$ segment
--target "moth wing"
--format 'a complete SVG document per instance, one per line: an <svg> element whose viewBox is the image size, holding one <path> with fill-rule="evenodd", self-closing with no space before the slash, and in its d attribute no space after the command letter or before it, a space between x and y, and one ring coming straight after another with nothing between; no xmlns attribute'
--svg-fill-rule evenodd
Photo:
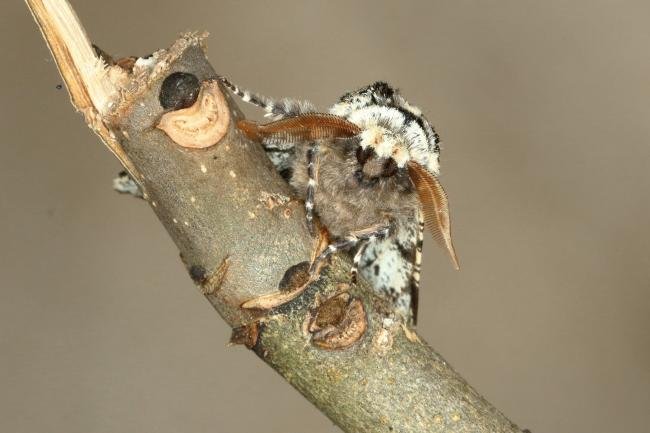
<svg viewBox="0 0 650 433"><path fill-rule="evenodd" d="M417 220L413 218L402 218L394 222L395 227L392 235L385 239L372 242L366 247L359 264L359 273L372 287L378 296L391 302L393 306L393 310L409 321L415 324L417 320L417 315L419 291L419 265L421 246L420 228Z"/></svg>

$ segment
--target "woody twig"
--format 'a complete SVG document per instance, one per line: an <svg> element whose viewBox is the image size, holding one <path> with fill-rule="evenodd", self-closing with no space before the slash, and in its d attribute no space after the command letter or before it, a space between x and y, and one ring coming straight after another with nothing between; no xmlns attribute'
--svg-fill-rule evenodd
<svg viewBox="0 0 650 433"><path fill-rule="evenodd" d="M206 59L202 34L185 34L168 49L156 51L152 56L108 64L97 55L70 4L65 0L26 0L51 50L71 96L72 104L137 182L149 204L178 247L189 274L224 320L235 330L233 342L244 344L283 376L345 432L520 432L520 430L467 384L420 336L394 318L384 302L372 296L364 282L349 284L350 262L336 256L318 279L302 290L314 250L319 246L308 234L303 206L295 200L283 200L269 207L267 197L291 197L291 190L275 171L261 148L241 135L234 125L244 118L232 99L215 80L216 74ZM253 300L300 289L300 294L270 308L242 308ZM160 94L167 81L181 79L181 94Z"/></svg>

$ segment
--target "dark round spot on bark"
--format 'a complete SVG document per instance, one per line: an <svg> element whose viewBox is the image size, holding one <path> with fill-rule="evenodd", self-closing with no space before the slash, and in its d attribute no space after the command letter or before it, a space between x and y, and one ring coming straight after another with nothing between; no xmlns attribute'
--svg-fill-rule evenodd
<svg viewBox="0 0 650 433"><path fill-rule="evenodd" d="M279 290L285 292L294 290L306 284L309 279L309 272L310 266L309 262L305 261L292 266L288 268L278 286Z"/></svg>
<svg viewBox="0 0 650 433"><path fill-rule="evenodd" d="M200 82L196 76L190 73L176 72L171 74L163 81L159 96L160 105L165 109L178 110L192 106L196 101L198 97L200 89Z"/></svg>
<svg viewBox="0 0 650 433"><path fill-rule="evenodd" d="M190 276L195 283L200 284L204 283L205 282L207 278L207 274L206 270L203 266L199 265L192 265L189 270L189 272Z"/></svg>
<svg viewBox="0 0 650 433"><path fill-rule="evenodd" d="M57 84L56 87L57 90L61 90L63 88L62 84Z"/></svg>

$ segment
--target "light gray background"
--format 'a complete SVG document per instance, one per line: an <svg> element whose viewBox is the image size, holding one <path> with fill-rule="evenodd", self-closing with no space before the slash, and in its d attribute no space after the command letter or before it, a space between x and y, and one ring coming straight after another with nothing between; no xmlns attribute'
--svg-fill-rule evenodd
<svg viewBox="0 0 650 433"><path fill-rule="evenodd" d="M443 137L443 181L451 200L455 240L463 271L454 272L448 260L431 241L426 242L419 331L481 392L516 422L538 433L648 432L650 417L650 199L650 101L650 4L646 1L503 1L247 2L195 0L78 0L74 3L93 40L110 53L142 55L171 43L177 33L191 29L210 30L209 53L215 68L245 86L270 95L307 97L323 108L345 91L381 78L397 84L411 101L424 109ZM230 332L186 276L173 244L144 203L112 193L109 183L120 167L72 109L49 54L24 4L16 0L1 5L0 147L0 432L334 432L338 429L246 349L225 347Z"/></svg>

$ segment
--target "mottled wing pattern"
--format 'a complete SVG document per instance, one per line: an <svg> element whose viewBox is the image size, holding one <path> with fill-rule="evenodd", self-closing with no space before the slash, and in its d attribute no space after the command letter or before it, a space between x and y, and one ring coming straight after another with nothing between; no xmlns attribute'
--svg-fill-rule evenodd
<svg viewBox="0 0 650 433"><path fill-rule="evenodd" d="M414 323L417 319L419 274L419 251L421 251L421 242L418 241L420 228L418 222L410 217L395 221L395 229L392 235L386 239L377 241L367 246L360 262L360 275L367 280L379 296L392 302L396 312Z"/></svg>

